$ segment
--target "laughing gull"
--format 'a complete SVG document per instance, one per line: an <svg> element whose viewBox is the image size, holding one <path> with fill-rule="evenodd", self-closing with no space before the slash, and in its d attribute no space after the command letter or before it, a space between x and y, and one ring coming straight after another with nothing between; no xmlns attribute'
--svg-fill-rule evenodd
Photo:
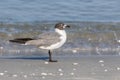
<svg viewBox="0 0 120 80"><path fill-rule="evenodd" d="M44 33L39 35L38 38L18 38L11 40L8 41L12 42L19 43L27 45L33 45L39 47L40 49L44 49L48 50L49 58L49 62L57 62L57 60L52 60L52 50L59 48L66 42L67 37L66 33L64 29L67 27L69 28L70 26L63 23L57 23L55 26L55 32L50 32Z"/></svg>

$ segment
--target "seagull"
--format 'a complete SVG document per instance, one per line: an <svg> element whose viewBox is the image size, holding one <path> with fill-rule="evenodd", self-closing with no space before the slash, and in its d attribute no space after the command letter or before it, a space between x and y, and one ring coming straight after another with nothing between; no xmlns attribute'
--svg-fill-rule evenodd
<svg viewBox="0 0 120 80"><path fill-rule="evenodd" d="M49 58L49 62L57 62L57 60L53 60L52 57L52 51L55 49L59 48L65 43L67 39L67 35L65 29L66 28L70 28L70 26L63 23L57 23L55 26L55 31L53 32L49 32L43 33L37 36L39 37L35 38L17 38L12 40L8 40L11 42L18 43L26 45L31 45L39 47L37 48L48 50Z"/></svg>

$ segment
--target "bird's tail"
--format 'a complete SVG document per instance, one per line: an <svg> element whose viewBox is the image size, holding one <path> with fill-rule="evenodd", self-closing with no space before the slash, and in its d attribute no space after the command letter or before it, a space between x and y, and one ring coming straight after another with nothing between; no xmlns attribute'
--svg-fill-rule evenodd
<svg viewBox="0 0 120 80"><path fill-rule="evenodd" d="M8 41L16 43L24 44L28 41L33 40L35 39L29 38L15 38L17 39L10 40Z"/></svg>

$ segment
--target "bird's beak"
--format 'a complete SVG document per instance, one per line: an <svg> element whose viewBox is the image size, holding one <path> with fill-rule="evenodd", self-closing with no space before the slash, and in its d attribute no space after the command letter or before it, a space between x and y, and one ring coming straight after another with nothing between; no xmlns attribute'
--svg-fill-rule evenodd
<svg viewBox="0 0 120 80"><path fill-rule="evenodd" d="M68 28L70 28L70 26L68 25L65 26Z"/></svg>
<svg viewBox="0 0 120 80"><path fill-rule="evenodd" d="M68 25L64 25L63 28L67 28L65 27L70 28L70 26Z"/></svg>

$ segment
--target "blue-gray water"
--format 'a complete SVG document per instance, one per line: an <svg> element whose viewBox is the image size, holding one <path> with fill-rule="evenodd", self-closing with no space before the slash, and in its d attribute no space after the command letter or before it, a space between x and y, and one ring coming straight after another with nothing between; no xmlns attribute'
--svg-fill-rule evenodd
<svg viewBox="0 0 120 80"><path fill-rule="evenodd" d="M44 21L78 21L108 21L106 22L113 21L120 21L120 8L119 6L120 0L68 0L70 1L64 0L49 0L51 1L45 0L0 0L0 22L27 22Z"/></svg>
<svg viewBox="0 0 120 80"><path fill-rule="evenodd" d="M62 48L57 49L53 52L54 54L54 56L61 56L66 57L64 56L70 57L72 56L77 57L82 56L80 55L87 56L94 56L99 55L97 56L106 55L120 55L120 26L119 28L120 23L118 22L108 22L110 23L104 22L65 22L65 23L70 25L71 27L71 28L66 30L68 36L67 41L64 46L60 47ZM0 26L0 57L7 56L18 56L16 57L24 56L28 56L26 57L33 56L37 56L39 57L48 56L48 54L47 50L38 49L37 47L33 46L28 46L12 43L9 42L10 39L18 38L33 37L42 33L49 31L54 31L54 24L55 26L56 22L36 22L33 23L1 23Z"/></svg>

